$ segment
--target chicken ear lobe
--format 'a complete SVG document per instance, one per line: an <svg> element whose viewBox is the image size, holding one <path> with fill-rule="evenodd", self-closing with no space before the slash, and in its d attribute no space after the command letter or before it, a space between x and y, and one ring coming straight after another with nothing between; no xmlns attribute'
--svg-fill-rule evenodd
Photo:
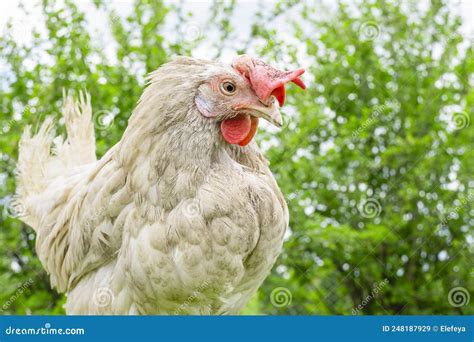
<svg viewBox="0 0 474 342"><path fill-rule="evenodd" d="M211 103L207 100L201 92L197 92L199 93L195 96L195 103L198 110L203 116L208 117L214 117L217 115L213 113L211 109L212 107Z"/></svg>

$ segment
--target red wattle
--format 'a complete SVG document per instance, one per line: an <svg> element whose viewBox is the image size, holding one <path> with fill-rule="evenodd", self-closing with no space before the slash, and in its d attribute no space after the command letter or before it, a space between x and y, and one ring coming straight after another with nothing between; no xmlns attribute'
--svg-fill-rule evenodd
<svg viewBox="0 0 474 342"><path fill-rule="evenodd" d="M250 132L251 128L251 120L249 114L240 114L236 116L236 117L222 121L221 126L221 132L224 138L228 143L233 144L237 144L244 140Z"/></svg>
<svg viewBox="0 0 474 342"><path fill-rule="evenodd" d="M256 133L258 127L258 123L259 119L255 117L251 117L251 128L249 132L245 138L240 142L239 143L240 146L246 146L252 140Z"/></svg>
<svg viewBox="0 0 474 342"><path fill-rule="evenodd" d="M305 84L301 79L302 78L298 77L294 79L293 78L292 82L299 86L302 89L306 89L306 85Z"/></svg>
<svg viewBox="0 0 474 342"><path fill-rule="evenodd" d="M275 96L278 101L280 107L282 107L284 105L286 92L285 91L285 87L286 86L282 85L273 90L271 94Z"/></svg>
<svg viewBox="0 0 474 342"><path fill-rule="evenodd" d="M224 120L221 124L221 132L224 138L228 143L233 144L238 144L241 146L246 146L253 138L257 130L258 124L258 118L251 117L247 114L240 114L233 118Z"/></svg>

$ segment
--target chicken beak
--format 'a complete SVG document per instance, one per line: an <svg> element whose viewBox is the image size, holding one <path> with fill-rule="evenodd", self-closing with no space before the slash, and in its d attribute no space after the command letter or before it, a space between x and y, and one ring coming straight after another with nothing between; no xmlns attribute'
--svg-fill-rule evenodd
<svg viewBox="0 0 474 342"><path fill-rule="evenodd" d="M233 60L232 67L246 79L259 101L259 103L254 103L246 107L249 114L255 117L264 119L278 127L282 127L282 118L280 112L275 103L278 101L280 107L282 107L285 101L285 85L290 82L294 83L304 90L306 87L300 76L304 73L304 69L299 69L292 71L282 71L272 67L260 60L246 55L242 55Z"/></svg>
<svg viewBox="0 0 474 342"><path fill-rule="evenodd" d="M245 111L252 116L259 118L265 119L266 120L277 127L282 127L282 119L280 111L275 104L272 103L270 106L265 106L262 102L262 104L246 106Z"/></svg>

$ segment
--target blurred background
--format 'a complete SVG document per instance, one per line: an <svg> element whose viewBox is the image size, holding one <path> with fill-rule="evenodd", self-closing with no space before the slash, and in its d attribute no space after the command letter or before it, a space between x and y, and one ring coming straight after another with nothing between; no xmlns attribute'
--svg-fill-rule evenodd
<svg viewBox="0 0 474 342"><path fill-rule="evenodd" d="M289 90L283 130L266 126L256 135L290 207L290 225L282 254L269 277L243 313L248 314L326 314L347 315L474 314L474 299L469 298L474 288L474 121L473 4L469 1L394 1L386 0L356 1L150 1L4 1L0 3L0 307L1 314L63 314L64 297L50 288L48 278L35 254L35 237L32 230L17 219L22 210L13 204L18 139L27 123L36 127L48 115L56 116L61 131L62 89L91 92L99 157L121 138L130 114L143 89L145 75L178 54L227 61L241 53L257 56L283 69L306 67L307 92Z"/></svg>

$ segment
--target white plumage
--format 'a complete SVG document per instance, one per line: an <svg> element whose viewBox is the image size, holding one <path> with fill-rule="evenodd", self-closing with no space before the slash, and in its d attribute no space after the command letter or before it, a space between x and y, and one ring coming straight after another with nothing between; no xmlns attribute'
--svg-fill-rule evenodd
<svg viewBox="0 0 474 342"><path fill-rule="evenodd" d="M21 140L18 167L18 197L27 213L22 219L37 232L36 250L57 291L67 292L66 313L71 314L221 314L238 313L258 288L270 271L280 251L288 219L287 207L263 156L253 142L245 146L230 144L223 137L223 122L241 113L234 103L253 97L263 104L254 91L255 86L242 71L219 63L187 58L179 58L163 66L149 76L150 82L129 120L129 124L121 140L100 159L96 160L94 129L89 95L81 95L78 102L66 95L63 114L67 131L67 140L54 139L52 119L47 119L34 136L28 127ZM215 87L224 77L235 85L239 94L232 96ZM278 120L273 103L267 102L265 108L273 110L269 118L268 110L249 112L251 117L258 116ZM204 113L198 109L198 93L206 108L209 112Z"/></svg>

